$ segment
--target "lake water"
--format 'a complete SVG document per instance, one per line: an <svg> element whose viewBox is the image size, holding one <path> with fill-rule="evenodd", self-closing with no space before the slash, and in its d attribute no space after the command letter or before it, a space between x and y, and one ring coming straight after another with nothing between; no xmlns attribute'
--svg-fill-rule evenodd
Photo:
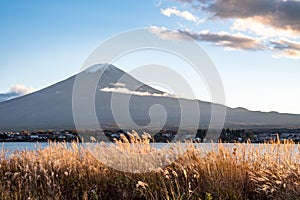
<svg viewBox="0 0 300 200"><path fill-rule="evenodd" d="M21 151L24 150L31 150L42 149L49 146L49 143L45 142L40 143L28 142L5 142L1 144L1 147L8 151L10 153L17 150ZM212 150L213 147L217 147L217 144L204 143L200 143L198 144L192 144L196 146L194 147L202 148L202 149L207 151ZM173 144L161 143L153 143L152 146L159 149L160 148L167 147ZM233 144L230 144L226 143L221 145L224 146L224 147L232 149L237 145ZM299 153L299 145L294 145L294 153ZM250 144L256 148L258 148L262 145L260 144ZM190 144L184 143L180 144L184 146L185 146ZM113 145L115 144L111 143L109 144ZM247 144L241 144L244 145L249 145ZM263 146L266 147L267 145Z"/></svg>
<svg viewBox="0 0 300 200"><path fill-rule="evenodd" d="M18 150L22 151L23 150L31 150L42 149L50 145L46 142L42 143L26 142L3 142L1 146L1 148L3 148L8 151L11 152Z"/></svg>
<svg viewBox="0 0 300 200"><path fill-rule="evenodd" d="M34 142L3 142L1 146L1 148L3 148L8 151L11 152L18 150L20 151L25 150L33 150L42 149L49 146L49 143L45 142L40 143ZM209 150L213 149L212 148L212 144L208 143L201 143L197 144L193 144L193 145ZM159 149L165 147L172 145L172 143L152 143L151 145L154 147ZM229 148L233 148L234 146L234 144L222 144L225 146ZM187 143L182 143L183 146L190 145ZM111 145L114 145L114 143L111 143ZM85 143L81 144L84 145L84 144ZM257 145L259 144L254 144Z"/></svg>

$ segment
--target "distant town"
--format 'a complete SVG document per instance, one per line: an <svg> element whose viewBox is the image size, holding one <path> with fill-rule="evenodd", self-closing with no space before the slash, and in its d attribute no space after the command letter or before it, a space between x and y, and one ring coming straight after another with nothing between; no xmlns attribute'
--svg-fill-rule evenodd
<svg viewBox="0 0 300 200"><path fill-rule="evenodd" d="M11 132L4 132L0 133L0 142L42 142L55 141L62 142L64 141L69 142L76 141L81 142L81 138L79 136L78 132L75 130L70 130L54 131L50 130L44 131L45 130L41 130L37 131L31 131Z"/></svg>
<svg viewBox="0 0 300 200"><path fill-rule="evenodd" d="M223 129L222 134L221 132L220 140L223 142L245 142L250 141L253 143L262 143L270 141L275 141L280 140L281 142L288 141L293 141L297 143L300 142L300 129L296 129L276 128L273 129L269 128L260 128L258 129L243 129L237 130Z"/></svg>
<svg viewBox="0 0 300 200"><path fill-rule="evenodd" d="M297 143L300 142L300 129L287 129L283 128L281 129L277 128L273 129L267 128L265 129L262 128L258 129L223 129L218 141L227 143L242 142L261 143L280 140L281 142L288 141L293 141ZM151 141L156 142L184 141L192 141L196 143L209 142L205 140L208 130L206 129L200 129L193 131L189 130L181 131L180 137L177 133L177 131L172 129L173 130L162 130L154 134L150 134L153 136ZM127 135L127 131L119 130L104 130L104 134L112 141L116 139L119 140L120 138L120 133L126 136L129 141L130 137Z"/></svg>
<svg viewBox="0 0 300 200"><path fill-rule="evenodd" d="M46 142L50 141L65 142L70 142L75 141L80 142L84 141L89 142L91 138L98 138L95 140L99 141L103 140L103 136L113 142L121 139L121 135L124 135L130 143L130 134L131 130L110 129L106 129L102 131L96 131L88 130L82 131L80 135L77 130L47 130L12 132L0 132L0 142ZM236 130L230 129L223 129L219 139L222 142L230 143L239 142L244 142L261 143L273 140L280 140L281 142L288 141L300 142L300 129L284 129L286 128L278 129L265 129L259 128L261 129L240 129ZM148 135L151 142L160 142L183 141L192 141L197 143L206 142L205 138L207 134L207 129L200 129L193 131L182 131L179 138L177 131L172 129L173 130L161 130ZM139 135L141 135L148 131L140 131Z"/></svg>

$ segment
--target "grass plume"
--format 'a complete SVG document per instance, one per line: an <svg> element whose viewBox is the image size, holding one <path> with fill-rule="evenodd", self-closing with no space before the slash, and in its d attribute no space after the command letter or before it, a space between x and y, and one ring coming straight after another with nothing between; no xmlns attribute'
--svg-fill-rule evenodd
<svg viewBox="0 0 300 200"><path fill-rule="evenodd" d="M101 148L94 148L99 154L90 151L90 149L76 143L72 143L70 148L66 143L50 143L48 148L32 151L15 151L10 157L2 149L0 160L0 199L141 199L253 199L300 199L300 178L299 149L298 145L291 142L280 143L274 142L267 144L263 144L258 147L252 144L235 144L231 146L224 144L212 144L212 149L206 150L200 146L195 147L192 143L183 148L181 144L175 144L168 148L157 149L152 147L146 138L140 138L132 133L134 144L130 144L125 138L114 145L102 144ZM125 169L147 168L152 170L141 173L123 172L105 165L111 161L117 162ZM116 152L122 157L110 157ZM146 160L142 160L145 154L151 154ZM96 155L103 156L99 160ZM172 159L177 160L172 163Z"/></svg>

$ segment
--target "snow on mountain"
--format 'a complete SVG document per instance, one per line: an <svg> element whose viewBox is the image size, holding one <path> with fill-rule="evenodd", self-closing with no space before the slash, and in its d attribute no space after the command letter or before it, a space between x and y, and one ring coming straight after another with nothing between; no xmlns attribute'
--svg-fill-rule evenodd
<svg viewBox="0 0 300 200"><path fill-rule="evenodd" d="M90 73L94 73L100 70L103 70L101 71L106 70L104 71L111 70L115 70L115 67L112 65L106 63L104 64L97 64L90 67L84 70L85 72Z"/></svg>

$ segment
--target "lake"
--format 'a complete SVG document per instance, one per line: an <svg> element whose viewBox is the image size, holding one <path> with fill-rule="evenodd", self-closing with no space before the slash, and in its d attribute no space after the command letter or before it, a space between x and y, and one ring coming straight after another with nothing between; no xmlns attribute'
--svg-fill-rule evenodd
<svg viewBox="0 0 300 200"><path fill-rule="evenodd" d="M16 150L35 150L39 148L44 148L50 145L46 142L42 143L28 142L4 142L1 144L1 148L5 148L3 149L10 151L8 152L12 152Z"/></svg>
<svg viewBox="0 0 300 200"><path fill-rule="evenodd" d="M40 143L30 142L4 142L1 144L1 148L3 148L9 152L7 153L12 153L13 151L20 150L18 151L27 150L31 150L42 149L49 146L49 143L45 142ZM202 148L203 150L208 151L212 150L213 146L216 148L217 144L205 143L197 143L199 144L194 143L193 145L198 148ZM154 147L159 149L165 147L172 145L172 142L171 144L167 143L152 143L151 145ZM225 143L221 145L223 146L232 149L237 145L235 144L230 143ZM294 148L294 153L299 153L299 145L295 143ZM251 146L253 146L258 149L262 144L251 144ZM182 143L181 145L185 146L191 144L189 143ZM109 144L114 145L114 142ZM250 145L248 144L241 144L244 145ZM84 143L80 145L85 145ZM265 145L264 147L265 147L269 145Z"/></svg>

